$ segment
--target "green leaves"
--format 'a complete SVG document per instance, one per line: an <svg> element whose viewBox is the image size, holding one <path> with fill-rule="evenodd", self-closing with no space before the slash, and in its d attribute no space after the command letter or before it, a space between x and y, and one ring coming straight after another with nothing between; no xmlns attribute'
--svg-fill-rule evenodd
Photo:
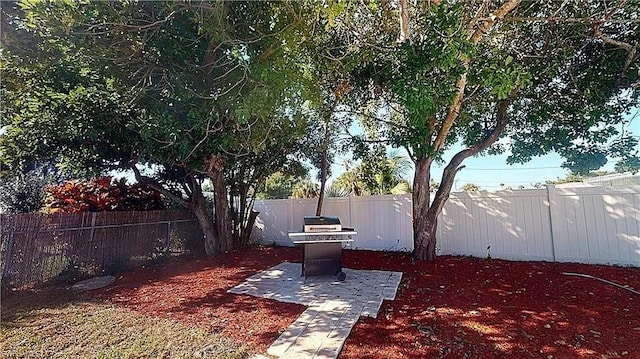
<svg viewBox="0 0 640 359"><path fill-rule="evenodd" d="M508 55L505 61L505 66L508 66L512 61L513 63L513 58L510 54L509 57Z"/></svg>
<svg viewBox="0 0 640 359"><path fill-rule="evenodd" d="M525 88L531 84L531 76L527 69L522 64L513 62L514 58L509 54L503 62L502 57L497 58L495 62L490 59L484 59L483 66L479 68L480 73L476 79L478 81L494 95L496 100L503 100L508 98L510 93L516 88Z"/></svg>
<svg viewBox="0 0 640 359"><path fill-rule="evenodd" d="M46 162L54 160L58 166L79 176L88 176L97 173L124 159L128 159L138 139L136 135L127 131L125 126L135 114L126 103L126 99L113 92L112 81L107 81L81 63L69 63L61 60L50 68L36 68L33 73L25 70L24 74L38 74L30 78L25 78L19 73L15 73L16 77L5 79L14 84L9 88L4 88L6 95L3 99L4 109L2 119L3 124L7 125L5 134L0 136L0 156L5 163L16 169L33 162Z"/></svg>
<svg viewBox="0 0 640 359"><path fill-rule="evenodd" d="M535 22L498 22L474 45L467 40L478 25L470 26L470 14L477 13L477 4L459 2L453 5L446 3L429 7L410 7L413 38L392 47L382 35L384 26L375 27L369 40L377 45L376 52L354 72L363 91L385 96L386 104L379 100L376 105L395 110L397 116L380 117L381 122L369 121L364 125L382 129L379 137L388 139L390 145L410 148L414 158L435 158L440 154L433 147L436 134L444 127L444 120L451 111L458 114L447 135L445 144L450 145L460 141L471 147L483 140L497 125L496 109L501 101L509 101L506 120L509 124L500 136L511 137L510 146L493 146L487 149L493 153L511 149L510 161L523 161L554 150L570 158L571 166L583 164L590 168L603 163L600 153L621 159L625 157L610 144L618 135L619 126L628 110L637 105L638 87L628 85L638 81L638 71L624 71L627 54L622 48L616 49L609 43L602 44L586 36L592 29L589 23L560 22L556 24ZM606 24L609 38L633 44L640 31L637 21ZM583 18L609 12L601 3L584 0L581 5L563 8L566 17ZM543 18L558 9L550 3L515 8L513 16ZM457 91L456 84L466 72L466 85L460 109L451 107ZM638 4L633 4L623 11L633 19L637 18ZM389 28L397 26L397 16L387 18Z"/></svg>
<svg viewBox="0 0 640 359"><path fill-rule="evenodd" d="M411 168L411 160L393 151L388 154L385 153L384 148L378 147L362 159L361 163L348 169L332 183L334 189L354 195L381 195L407 193L411 192L410 186L405 178Z"/></svg>

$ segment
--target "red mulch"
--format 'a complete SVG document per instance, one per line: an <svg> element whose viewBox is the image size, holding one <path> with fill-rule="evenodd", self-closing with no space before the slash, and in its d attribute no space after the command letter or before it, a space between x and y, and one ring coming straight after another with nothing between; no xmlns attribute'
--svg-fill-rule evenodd
<svg viewBox="0 0 640 359"><path fill-rule="evenodd" d="M361 318L351 333L342 351L341 358L481 358L640 358L640 295L591 279L563 275L562 272L585 273L640 289L640 269L563 263L517 262L460 257L440 257L435 264L416 262L407 254L358 251L345 251L344 266L356 269L379 269L405 272L395 301L385 301L377 319ZM302 306L226 293L228 289L256 272L284 261L299 261L301 250L290 248L255 248L221 257L174 262L164 268L125 273L112 287L96 292L96 296L150 315L172 318L187 323L201 326L243 342L262 352L306 309Z"/></svg>

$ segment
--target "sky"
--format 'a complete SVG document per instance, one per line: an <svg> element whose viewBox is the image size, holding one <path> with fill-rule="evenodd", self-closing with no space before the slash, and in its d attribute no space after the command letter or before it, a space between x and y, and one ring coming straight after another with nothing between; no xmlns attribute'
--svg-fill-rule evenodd
<svg viewBox="0 0 640 359"><path fill-rule="evenodd" d="M544 184L548 181L566 177L570 172L560 166L564 161L562 157L555 153L551 153L545 156L533 158L529 163L514 165L507 165L506 161L507 155L478 156L466 159L462 164L466 167L457 174L453 190L460 190L467 183L474 183L484 190L493 191L508 187L517 188L522 185L527 188L532 188L534 184L539 183ZM630 123L625 127L626 131L632 132L636 136L640 135L640 109L636 109L629 117ZM332 167L333 175L329 182L344 172L342 162L350 156L337 157L336 163ZM445 165L440 166L436 165L432 166L432 179L439 183ZM443 155L447 161L463 147L455 146ZM601 170L613 171L615 162L610 160ZM407 179L411 182L415 173L411 172Z"/></svg>
<svg viewBox="0 0 640 359"><path fill-rule="evenodd" d="M452 191L459 191L465 184L470 183L478 185L481 190L494 191L509 188L517 189L520 185L530 189L537 183L544 184L548 181L566 177L569 171L561 167L563 160L558 154L552 153L544 156L533 158L529 163L514 165L506 165L507 155L478 156L466 159L462 164L466 167L457 174ZM329 184L337 177L344 172L343 162L352 158L348 155L345 156L336 156L336 160L332 167L332 175L328 180ZM640 135L640 108L629 116L630 122L625 129L637 136ZM440 182L442 171L445 165L440 166L433 164L432 169L432 180ZM462 146L455 146L444 154L446 162L460 150ZM136 182L132 174L123 172L113 172L110 174L119 177L125 176L129 182ZM601 170L613 171L615 162L609 161ZM411 184L414 175L413 171L407 175L407 179ZM315 179L317 171L311 170L310 176Z"/></svg>

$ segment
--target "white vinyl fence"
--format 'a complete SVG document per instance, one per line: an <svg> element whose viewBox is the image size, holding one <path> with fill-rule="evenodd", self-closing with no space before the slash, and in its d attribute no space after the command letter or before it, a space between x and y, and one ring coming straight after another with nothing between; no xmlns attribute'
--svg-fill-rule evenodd
<svg viewBox="0 0 640 359"><path fill-rule="evenodd" d="M620 188L600 187L559 188L549 186L545 189L487 192L452 193L439 219L437 251L439 255L452 254L520 260L536 260L612 264L640 266L640 185ZM340 217L343 226L355 228L358 232L349 248L356 249L402 251L413 251L411 195L405 196L386 196L327 198L323 207L323 215L335 215ZM292 245L286 232L302 230L302 216L315 214L316 199L257 200L254 209L260 212L255 229L257 239L267 244Z"/></svg>

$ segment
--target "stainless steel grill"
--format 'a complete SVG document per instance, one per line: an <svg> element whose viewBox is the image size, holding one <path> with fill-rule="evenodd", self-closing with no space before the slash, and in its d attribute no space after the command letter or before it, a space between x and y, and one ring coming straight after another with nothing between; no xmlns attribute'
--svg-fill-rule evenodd
<svg viewBox="0 0 640 359"><path fill-rule="evenodd" d="M342 281L347 277L342 270L342 244L353 241L352 236L358 234L351 228L343 228L338 217L332 216L315 216L313 217L304 217L304 221L303 232L290 232L289 236L293 241L293 243L303 245L303 254L302 273L305 277L317 275L336 275L338 280Z"/></svg>
<svg viewBox="0 0 640 359"><path fill-rule="evenodd" d="M337 231L341 231L342 227L339 218L334 216L304 216L304 232L320 232Z"/></svg>

